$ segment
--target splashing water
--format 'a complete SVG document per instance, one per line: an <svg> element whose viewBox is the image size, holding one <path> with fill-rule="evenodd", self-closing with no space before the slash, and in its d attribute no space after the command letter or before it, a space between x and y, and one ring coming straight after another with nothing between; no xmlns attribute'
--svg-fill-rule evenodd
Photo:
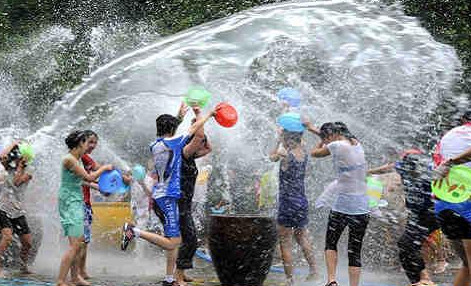
<svg viewBox="0 0 471 286"><path fill-rule="evenodd" d="M96 153L98 160L114 162L122 168L141 162L148 156L146 147L155 134L154 119L161 113L176 113L183 94L191 85L203 85L213 93L212 107L220 101L228 101L238 109L240 120L234 128L225 129L214 123L208 123L206 130L214 145L213 163L221 175L215 181L215 188L227 187L244 202L253 201L255 194L250 190L235 189L235 186L249 186L255 181L255 175L274 167L267 161L267 154L275 139L275 118L281 112L275 96L277 90L286 86L297 87L303 95L302 111L318 125L326 121L344 121L363 143L370 163L377 164L381 153L388 146L398 147L410 144L442 100L451 97L451 88L458 75L460 64L453 49L437 42L419 25L416 19L407 16L397 7L381 7L375 4L359 4L352 1L318 1L299 3L289 3L260 7L180 33L125 55L97 69L81 85L64 96L47 115L46 124L34 130L22 127L22 120L15 110L15 104L19 99L7 75L0 75L0 91L8 90L2 104L8 109L0 115L2 122L11 121L11 126L1 125L0 135L5 138L30 134L38 155L34 185L40 195L32 206L42 218L46 231L38 260L56 269L58 263L59 227L56 206L56 195L59 184L60 157L67 152L62 139L74 128L91 128L100 135L100 145ZM308 193L312 203L330 177L330 165L322 161L313 163L308 180ZM125 275L130 272L116 263L107 268L109 272ZM321 233L324 229L313 223L313 233ZM306 135L308 145L312 146L314 139ZM235 182L231 182L230 172L236 173ZM51 256L58 257L55 261L46 263ZM187 119L181 128L190 126Z"/></svg>

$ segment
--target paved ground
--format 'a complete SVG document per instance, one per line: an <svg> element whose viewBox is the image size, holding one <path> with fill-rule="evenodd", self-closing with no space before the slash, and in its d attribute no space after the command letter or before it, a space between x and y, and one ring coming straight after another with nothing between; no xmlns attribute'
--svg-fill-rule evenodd
<svg viewBox="0 0 471 286"><path fill-rule="evenodd" d="M141 276L125 276L102 274L98 274L91 281L92 285L103 286L149 286L160 285L161 277L151 275ZM398 271L389 271L389 273L376 273L365 271L362 277L362 286L399 286L408 285L407 281L404 274ZM0 280L0 286L49 286L54 285L54 277L45 275L35 275L28 277L22 277L13 273L10 279ZM195 260L195 269L190 273L195 277L205 281L201 283L193 283L193 286L215 286L219 285L217 278L211 264L199 259ZM284 286L284 274L270 273L267 278L265 286ZM442 286L451 286L453 273L449 272L444 275L437 275L433 278ZM322 280L313 282L305 282L304 277L301 275L296 277L298 286L322 286L326 283ZM340 285L348 285L346 273L347 267L339 266L339 279Z"/></svg>

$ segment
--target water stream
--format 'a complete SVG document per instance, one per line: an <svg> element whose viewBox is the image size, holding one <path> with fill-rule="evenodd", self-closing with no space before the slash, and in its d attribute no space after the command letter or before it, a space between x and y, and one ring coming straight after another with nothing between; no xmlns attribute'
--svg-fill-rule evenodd
<svg viewBox="0 0 471 286"><path fill-rule="evenodd" d="M67 151L62 139L75 128L93 128L101 137L95 157L99 160L112 162L122 168L145 162L147 145L154 137L156 115L163 113L176 113L183 94L191 85L203 85L213 93L211 107L221 101L228 101L238 109L240 120L234 128L225 129L212 122L207 125L207 133L214 145L213 164L220 176L214 180L214 188L227 187L241 200L252 200L250 190L235 190L235 185L251 185L259 174L274 167L266 158L275 138L275 118L281 111L275 95L278 89L287 86L298 87L303 97L301 111L318 124L334 120L344 121L364 144L368 159L373 164L378 164L387 147L401 148L415 144L415 138L423 133L423 128L443 99L451 97L453 84L459 75L460 63L453 48L435 41L419 24L417 19L405 16L400 8L348 1L317 1L313 2L287 3L260 7L200 26L166 38L120 57L98 68L79 86L69 92L49 110L42 126L31 126L25 119L25 111L18 106L21 101L22 82L13 83L6 73L0 73L0 85L2 112L0 116L0 138L4 144L13 137L29 137L38 153L33 189L29 192L31 212L41 218L45 233L37 261L39 270L48 273L57 271L64 241L60 236L56 199L59 182L60 159ZM95 265L107 264L106 274L130 275L155 271L155 266L150 262L143 267L121 265L129 257L116 251L116 263L110 262L106 255L91 259ZM308 193L312 202L331 178L329 159L311 162L308 183ZM45 61L30 64L39 73L44 72L49 62ZM67 40L67 31L62 29L62 37L56 37L56 43ZM323 233L324 229L312 222L313 233ZM231 170L236 173L238 184L229 181ZM314 137L306 135L308 145L314 144ZM189 116L181 128L188 128L190 120Z"/></svg>

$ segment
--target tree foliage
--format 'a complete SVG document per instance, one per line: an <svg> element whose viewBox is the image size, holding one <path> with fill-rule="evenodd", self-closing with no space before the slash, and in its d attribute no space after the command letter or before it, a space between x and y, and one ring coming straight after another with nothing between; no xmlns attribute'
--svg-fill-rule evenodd
<svg viewBox="0 0 471 286"><path fill-rule="evenodd" d="M230 1L208 0L54 0L0 0L0 57L2 51L11 51L32 33L51 25L57 24L64 27L70 27L75 37L75 41L67 46L65 51L58 56L57 61L60 65L58 75L41 84L39 88L34 87L28 88L27 92L33 106L43 109L42 105L37 105L38 101L52 103L66 91L80 82L83 77L89 73L90 50L89 39L92 28L101 25L112 25L116 23L141 22L152 23L153 30L161 35L172 34L202 23L227 16L233 13L255 6L275 2L280 2L284 0L246 0ZM464 65L464 73L461 90L471 95L471 0L397 0L403 4L408 15L418 17L423 24L437 40L454 46ZM392 4L393 0L382 0L387 4ZM16 79L22 83L21 78Z"/></svg>
<svg viewBox="0 0 471 286"><path fill-rule="evenodd" d="M437 40L454 46L464 66L464 72L463 81L468 94L471 90L469 83L471 76L471 1L467 0L402 0L405 7L406 13L419 18L422 24Z"/></svg>

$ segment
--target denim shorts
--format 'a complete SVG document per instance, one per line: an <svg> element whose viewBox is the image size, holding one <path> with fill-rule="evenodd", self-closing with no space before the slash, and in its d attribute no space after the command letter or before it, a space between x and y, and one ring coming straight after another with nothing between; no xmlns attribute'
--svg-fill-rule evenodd
<svg viewBox="0 0 471 286"><path fill-rule="evenodd" d="M85 243L90 243L91 239L91 231L93 218L92 215L92 209L91 205L84 204L84 238Z"/></svg>

